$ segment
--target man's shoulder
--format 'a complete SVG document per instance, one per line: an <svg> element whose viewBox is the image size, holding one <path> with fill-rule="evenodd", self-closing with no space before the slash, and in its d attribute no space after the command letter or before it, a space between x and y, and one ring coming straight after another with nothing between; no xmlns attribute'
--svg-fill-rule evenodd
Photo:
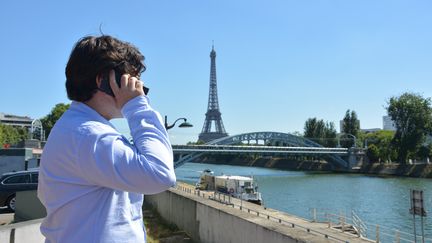
<svg viewBox="0 0 432 243"><path fill-rule="evenodd" d="M80 114L70 110L67 110L64 114L58 121L55 125L52 132L56 133L57 132L64 134L65 133L69 133L76 136L97 136L103 133L118 133L107 121L103 121L87 116L84 114Z"/></svg>

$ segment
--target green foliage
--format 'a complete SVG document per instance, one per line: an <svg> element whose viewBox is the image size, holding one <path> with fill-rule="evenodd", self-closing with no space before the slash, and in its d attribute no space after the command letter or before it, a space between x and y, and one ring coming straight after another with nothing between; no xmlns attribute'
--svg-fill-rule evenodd
<svg viewBox="0 0 432 243"><path fill-rule="evenodd" d="M7 144L13 146L15 146L20 142L28 138L28 132L27 128L15 127L7 125L0 124L0 144L2 147Z"/></svg>
<svg viewBox="0 0 432 243"><path fill-rule="evenodd" d="M369 157L370 162L375 163L373 162L378 162L380 158L379 154L379 150L377 146L374 144L370 144L367 148L367 154L366 152L368 159Z"/></svg>
<svg viewBox="0 0 432 243"><path fill-rule="evenodd" d="M432 129L432 111L430 98L423 98L421 95L413 93L405 93L398 97L391 97L388 103L387 111L389 115L394 122L397 130L392 141L393 145L397 148L397 155L399 163L406 163L408 159L414 157L425 140L426 135L431 133Z"/></svg>
<svg viewBox="0 0 432 243"><path fill-rule="evenodd" d="M394 131L380 130L382 131L378 131L370 133L360 133L359 135L359 139L363 142L365 146L369 148L369 145L375 145L378 149L378 156L380 161L389 162L390 162L395 160L397 156L395 148L392 145L392 140L394 136L395 132ZM370 158L369 159L372 161Z"/></svg>
<svg viewBox="0 0 432 243"><path fill-rule="evenodd" d="M416 158L421 160L423 159L432 157L432 146L430 143L429 145L425 144L421 146L418 151L417 154Z"/></svg>
<svg viewBox="0 0 432 243"><path fill-rule="evenodd" d="M350 134L356 137L358 137L360 129L360 121L358 120L356 112L354 111L347 110L343 120L341 132L345 134ZM344 147L352 147L354 142L355 141L351 138L346 138L348 139L342 139L340 144Z"/></svg>
<svg viewBox="0 0 432 243"><path fill-rule="evenodd" d="M54 108L52 109L50 113L41 119L42 124L45 131L46 137L48 137L50 132L54 125L57 121L62 115L70 106L70 104L58 103L60 104L56 104Z"/></svg>
<svg viewBox="0 0 432 243"><path fill-rule="evenodd" d="M304 131L304 137L309 139L322 145L326 147L335 147L336 145L336 132L335 127L333 122L324 122L324 120L319 120L316 118L310 118L305 122Z"/></svg>

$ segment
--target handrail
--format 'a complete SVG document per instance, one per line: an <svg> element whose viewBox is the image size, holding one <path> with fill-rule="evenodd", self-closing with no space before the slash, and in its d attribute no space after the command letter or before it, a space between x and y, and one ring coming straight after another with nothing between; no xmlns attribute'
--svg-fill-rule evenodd
<svg viewBox="0 0 432 243"><path fill-rule="evenodd" d="M398 242L403 243L407 242L410 243L414 243L414 234L402 231L400 229L396 229L380 225L368 223L361 221L361 222L356 230L360 232L361 237L370 239L374 238L376 242L385 242L381 239L385 237L392 240L392 242ZM353 227L357 226L355 221L360 219L356 213L352 214L351 218L343 215L339 215L325 212L315 212L318 210L314 209L314 213L313 220L320 222L324 222L330 225L335 224L340 224L342 217L344 222L348 222L349 225L351 223ZM425 238L425 242L432 242L432 238ZM418 239L422 236L417 235Z"/></svg>
<svg viewBox="0 0 432 243"><path fill-rule="evenodd" d="M365 237L366 235L367 227L360 218L354 211L355 210L351 210L352 219L353 223L353 225L356 229L358 231L359 237Z"/></svg>

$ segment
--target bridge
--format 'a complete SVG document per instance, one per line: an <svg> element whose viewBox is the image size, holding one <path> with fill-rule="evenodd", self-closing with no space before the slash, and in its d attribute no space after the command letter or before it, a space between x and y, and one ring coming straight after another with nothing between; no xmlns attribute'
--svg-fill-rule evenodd
<svg viewBox="0 0 432 243"><path fill-rule="evenodd" d="M222 138L211 141L204 145L174 145L173 150L174 154L180 155L178 160L174 164L175 169L183 164L195 160L204 154L208 153L227 154L250 154L273 155L295 154L296 155L309 155L314 156L319 155L329 163L333 167L348 169L352 163L341 158L341 156L347 157L351 159L351 153L349 149L343 148L326 148L306 138L286 133L272 132L251 132ZM252 140L258 145L260 141L265 145L270 146L250 146ZM249 145L244 145L246 143Z"/></svg>

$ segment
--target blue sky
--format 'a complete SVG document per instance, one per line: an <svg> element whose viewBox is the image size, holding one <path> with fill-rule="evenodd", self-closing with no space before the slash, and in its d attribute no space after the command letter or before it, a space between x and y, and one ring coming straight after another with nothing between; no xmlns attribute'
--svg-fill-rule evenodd
<svg viewBox="0 0 432 243"><path fill-rule="evenodd" d="M186 117L195 127L186 129L174 128L169 131L173 144L179 144L196 140L202 128L207 107L210 64L209 52L214 39L216 54L219 101L225 128L230 135L255 131L302 132L305 120L312 117L335 122L337 127L347 109L356 110L360 119L362 128L381 128L387 99L407 91L416 92L426 97L432 97L432 5L432 1L364 0L320 0L310 1L272 0L260 1L226 0L210 1L200 0L166 1L110 1L18 1L3 1L0 5L0 54L0 112L40 118L49 113L54 104L67 101L64 85L64 69L73 44L84 35L98 35L100 25L103 32L135 44L146 57L147 71L141 76L150 90L151 104L171 121L179 117ZM123 121L114 121L121 131L127 130Z"/></svg>

